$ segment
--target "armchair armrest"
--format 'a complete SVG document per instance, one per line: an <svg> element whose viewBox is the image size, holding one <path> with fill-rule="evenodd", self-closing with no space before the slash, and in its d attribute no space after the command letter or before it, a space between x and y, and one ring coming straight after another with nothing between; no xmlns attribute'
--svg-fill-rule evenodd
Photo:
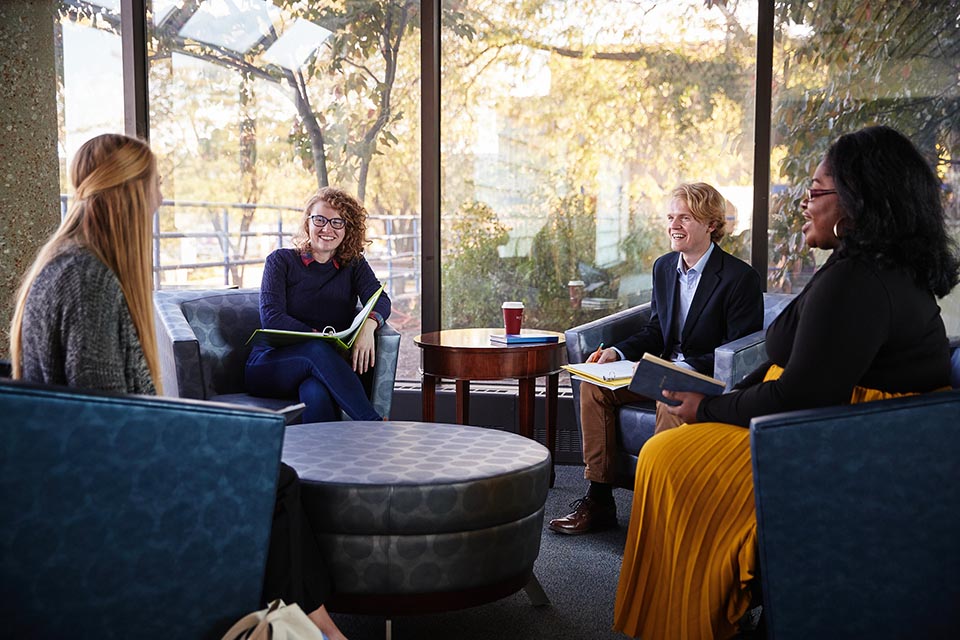
<svg viewBox="0 0 960 640"><path fill-rule="evenodd" d="M572 328L564 332L569 363L580 363L585 361L594 350L602 343L608 346L625 339L636 332L637 328L646 322L650 315L650 303L648 302ZM580 426L580 381L573 379L571 383L576 421Z"/></svg>
<svg viewBox="0 0 960 640"><path fill-rule="evenodd" d="M200 399L205 399L204 388L201 376L201 363L199 341L193 329L182 312L180 304L189 294L179 292L157 291L154 296L156 334L160 363L163 394L167 396Z"/></svg>
<svg viewBox="0 0 960 640"><path fill-rule="evenodd" d="M566 330L565 334L568 362L573 363L583 363L591 353L596 350L601 342L608 346L625 339L637 331L637 328L648 320L650 313L650 303L645 303Z"/></svg>
<svg viewBox="0 0 960 640"><path fill-rule="evenodd" d="M951 387L955 389L960 389L960 336L952 336L950 339L951 361Z"/></svg>
<svg viewBox="0 0 960 640"><path fill-rule="evenodd" d="M376 411L383 416L389 416L392 404L392 398L398 362L401 334L387 322L375 332L376 349L373 380L370 399Z"/></svg>
<svg viewBox="0 0 960 640"><path fill-rule="evenodd" d="M726 383L726 391L730 391L732 387L763 363L767 358L765 346L765 331L758 331L751 334L724 344L715 349L714 377Z"/></svg>

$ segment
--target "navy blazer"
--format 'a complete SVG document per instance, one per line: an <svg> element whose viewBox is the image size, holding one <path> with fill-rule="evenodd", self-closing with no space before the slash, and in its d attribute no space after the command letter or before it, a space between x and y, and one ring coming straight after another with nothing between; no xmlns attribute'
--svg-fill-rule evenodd
<svg viewBox="0 0 960 640"><path fill-rule="evenodd" d="M763 311L761 278L753 268L715 245L701 277L681 334L679 349L686 362L702 373L713 376L714 349L722 344L762 329ZM678 295L678 252L672 252L657 258L653 268L653 292L649 320L635 335L615 345L628 360L639 360L645 352L668 359L675 347L674 332L670 330L673 325Z"/></svg>

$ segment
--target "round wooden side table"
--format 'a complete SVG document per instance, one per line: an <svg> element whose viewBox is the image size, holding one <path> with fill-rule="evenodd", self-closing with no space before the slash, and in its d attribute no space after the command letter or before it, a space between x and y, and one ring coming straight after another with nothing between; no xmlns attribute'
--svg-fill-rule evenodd
<svg viewBox="0 0 960 640"><path fill-rule="evenodd" d="M417 335L413 340L421 350L422 390L422 419L426 422L435 422L436 385L439 379L454 379L456 387L456 423L467 424L469 418L470 382L515 379L519 381L519 429L521 435L534 439L534 402L536 377L546 377L545 427L547 447L551 454L551 487L554 477L552 466L555 448L559 374L565 353L565 339L562 333L534 330L522 330L521 335L548 335L558 337L557 342L507 345L491 343L490 334L503 333L503 328L472 328L444 330Z"/></svg>

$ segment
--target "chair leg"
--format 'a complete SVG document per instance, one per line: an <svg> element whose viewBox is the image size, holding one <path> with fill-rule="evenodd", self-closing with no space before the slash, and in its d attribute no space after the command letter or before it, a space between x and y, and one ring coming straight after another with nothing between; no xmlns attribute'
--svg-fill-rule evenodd
<svg viewBox="0 0 960 640"><path fill-rule="evenodd" d="M551 603L535 574L531 574L530 579L524 587L524 589L531 602L532 606L539 607L550 605Z"/></svg>

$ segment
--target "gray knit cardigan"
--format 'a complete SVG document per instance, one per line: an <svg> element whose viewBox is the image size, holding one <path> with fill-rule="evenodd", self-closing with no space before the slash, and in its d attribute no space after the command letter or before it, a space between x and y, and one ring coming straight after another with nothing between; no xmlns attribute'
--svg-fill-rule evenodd
<svg viewBox="0 0 960 640"><path fill-rule="evenodd" d="M155 395L155 388L120 284L114 273L94 255L84 248L73 245L61 252L41 270L31 287L27 297L22 327L22 378L28 381L137 394Z"/></svg>

